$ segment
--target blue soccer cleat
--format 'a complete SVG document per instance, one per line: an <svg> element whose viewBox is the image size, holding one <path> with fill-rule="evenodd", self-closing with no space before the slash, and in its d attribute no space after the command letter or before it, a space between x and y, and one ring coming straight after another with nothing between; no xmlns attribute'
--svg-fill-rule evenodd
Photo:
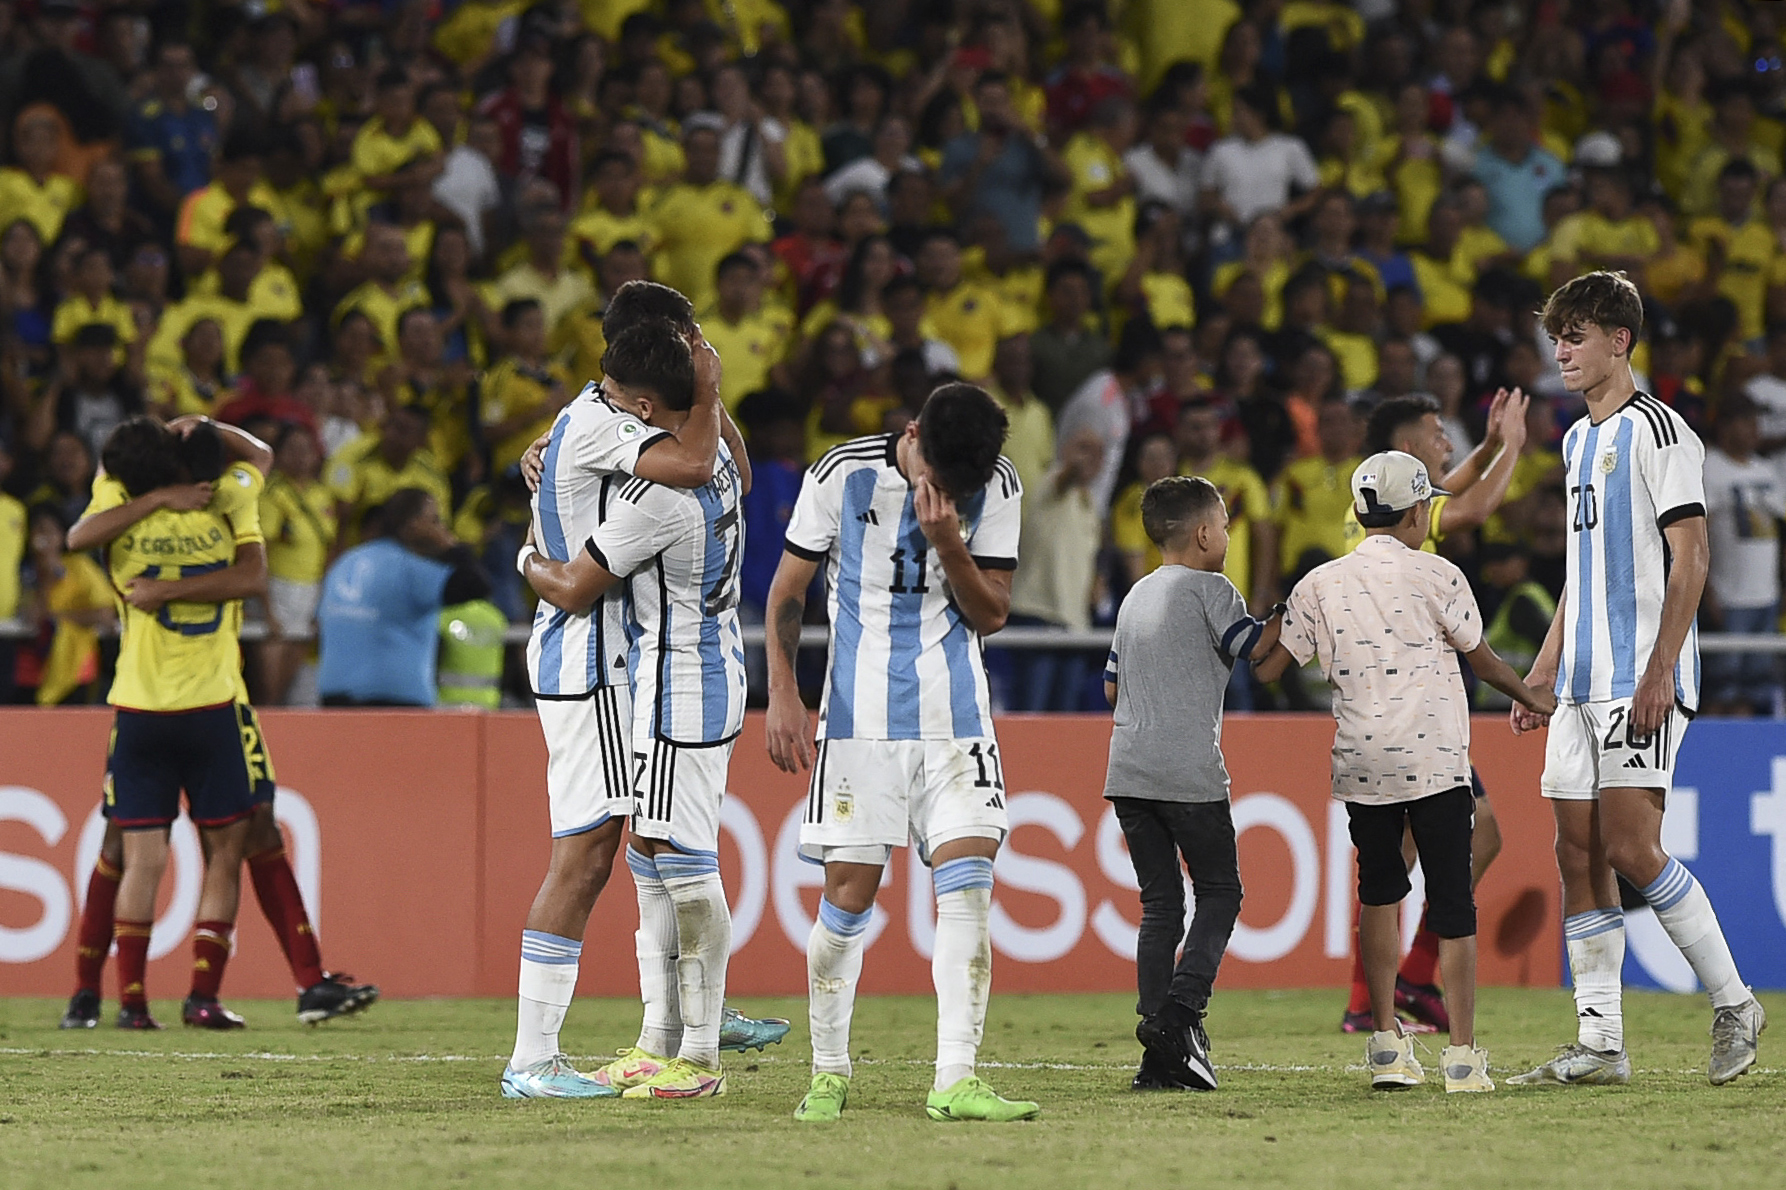
<svg viewBox="0 0 1786 1190"><path fill-rule="evenodd" d="M790 1031L791 1025L788 1020L779 1018L750 1018L728 1004L723 1011L719 1047L721 1051L745 1052L752 1049L763 1051L768 1045L780 1043Z"/></svg>
<svg viewBox="0 0 1786 1190"><path fill-rule="evenodd" d="M521 1070L505 1067L500 1084L503 1097L512 1099L535 1098L603 1098L618 1097L619 1091L575 1070L564 1053Z"/></svg>

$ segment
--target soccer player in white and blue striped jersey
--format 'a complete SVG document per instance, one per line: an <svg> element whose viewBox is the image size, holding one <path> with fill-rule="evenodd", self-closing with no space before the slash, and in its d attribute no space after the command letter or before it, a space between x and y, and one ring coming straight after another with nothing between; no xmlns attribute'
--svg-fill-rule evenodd
<svg viewBox="0 0 1786 1190"><path fill-rule="evenodd" d="M743 530L738 505L747 483L723 442L710 481L691 491L636 478L612 484L599 522L568 562L523 553L522 570L544 601L579 614L624 582L626 665L632 676L633 841L626 856L640 894L639 958L646 1019L641 1045L662 1062L654 1074L634 1080L647 1063L624 1056L596 1077L631 1098L694 1099L723 1094L725 1081L718 1061L725 975L730 946L730 920L718 865L720 814L730 753L742 722L746 693L742 636L737 611ZM674 431L688 416L697 381L688 345L673 327L660 322L635 327L613 340L604 363L611 381L626 385L651 425ZM702 361L717 379L717 357L701 343Z"/></svg>
<svg viewBox="0 0 1786 1190"><path fill-rule="evenodd" d="M559 1032L575 988L583 934L594 903L607 882L627 819L632 813L631 703L623 591L612 591L578 615L541 603L527 650L527 665L548 750L547 786L553 842L551 864L523 929L516 1044L500 1085L506 1097L596 1097L618 1094L621 1089L575 1071L559 1052ZM546 557L563 561L575 554L598 526L613 488L636 476L689 489L710 481L722 432L716 357L693 408L676 435L646 425L637 400L622 381L588 385L559 415L541 445L531 540ZM664 316L692 328L686 298L660 285L623 286L611 305L604 325L615 339L633 324Z"/></svg>
<svg viewBox="0 0 1786 1190"><path fill-rule="evenodd" d="M807 948L814 1077L796 1119L836 1120L846 1104L850 1074L849 1027L872 904L891 850L913 838L932 871L937 904L933 976L938 998L938 1064L926 1111L934 1119L1020 1120L1037 1114L1036 1104L1004 1100L974 1074L990 987L989 918L994 858L1008 828L980 639L1004 626L1019 541L1021 489L1013 466L999 453L1008 429L1005 414L984 390L964 383L938 387L905 432L855 440L826 453L804 478L767 601L771 633L767 741L771 757L783 771L813 770L799 851L825 866L825 889ZM793 673L806 592L821 562L826 569L832 644L816 747Z"/></svg>
<svg viewBox="0 0 1786 1190"><path fill-rule="evenodd" d="M1553 293L1542 316L1567 388L1584 396L1588 412L1565 435L1564 448L1570 538L1565 593L1527 684L1554 682L1559 705L1549 724L1542 792L1555 810L1566 944L1577 1004L1578 1041L1538 1068L1508 1080L1515 1085L1627 1083L1631 1070L1623 1039L1620 981L1626 933L1614 871L1640 890L1708 993L1714 1013L1708 1076L1715 1086L1736 1078L1753 1064L1765 1014L1742 981L1710 901L1691 873L1661 847L1663 812L1681 739L1699 703L1699 668L1694 623L1708 564L1702 444L1677 413L1636 386L1629 361L1643 321L1637 288L1621 274L1595 272L1578 277ZM1515 732L1540 727L1547 719L1516 707L1512 715Z"/></svg>

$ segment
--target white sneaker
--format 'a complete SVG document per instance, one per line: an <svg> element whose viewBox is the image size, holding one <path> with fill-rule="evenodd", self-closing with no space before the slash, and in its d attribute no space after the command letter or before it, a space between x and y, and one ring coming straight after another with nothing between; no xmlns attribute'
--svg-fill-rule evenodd
<svg viewBox="0 0 1786 1190"><path fill-rule="evenodd" d="M1560 1046L1556 1056L1530 1071L1513 1076L1506 1081L1511 1085L1625 1085L1631 1080L1631 1065L1627 1053L1622 1049L1615 1053L1605 1053L1574 1043Z"/></svg>
<svg viewBox="0 0 1786 1190"><path fill-rule="evenodd" d="M1712 1027L1713 1046L1708 1066L1709 1081L1714 1085L1723 1085L1745 1073L1756 1060L1759 1034L1766 1028L1766 1014L1758 1001L1752 996L1745 1004L1717 1010Z"/></svg>
<svg viewBox="0 0 1786 1190"><path fill-rule="evenodd" d="M1366 1057L1373 1089L1403 1089L1420 1085L1424 1082L1424 1069L1413 1053L1413 1038L1390 1031L1378 1031L1371 1034L1367 1042Z"/></svg>
<svg viewBox="0 0 1786 1190"><path fill-rule="evenodd" d="M1487 1072L1487 1057L1485 1051L1477 1047L1450 1045L1442 1051L1441 1062L1445 1077L1445 1089L1447 1093L1490 1092L1496 1089Z"/></svg>

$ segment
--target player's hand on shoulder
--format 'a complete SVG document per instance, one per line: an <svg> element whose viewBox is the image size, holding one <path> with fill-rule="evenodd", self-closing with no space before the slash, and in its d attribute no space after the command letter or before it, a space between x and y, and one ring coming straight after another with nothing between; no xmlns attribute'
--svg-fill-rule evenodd
<svg viewBox="0 0 1786 1190"><path fill-rule="evenodd" d="M529 447L520 460L521 472L530 492L537 492L543 472L545 452L550 442L550 433L539 436Z"/></svg>
<svg viewBox="0 0 1786 1190"><path fill-rule="evenodd" d="M200 510L208 506L213 494L213 484L206 482L171 485L157 490L162 507L172 511L187 512Z"/></svg>
<svg viewBox="0 0 1786 1190"><path fill-rule="evenodd" d="M788 773L797 773L810 768L816 758L811 719L804 705L796 696L779 697L771 695L766 715L766 743L771 760L781 770Z"/></svg>

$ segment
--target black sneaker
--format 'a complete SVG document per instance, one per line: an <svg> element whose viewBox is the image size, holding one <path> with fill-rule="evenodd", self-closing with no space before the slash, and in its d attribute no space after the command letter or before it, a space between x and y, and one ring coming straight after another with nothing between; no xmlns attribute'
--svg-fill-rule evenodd
<svg viewBox="0 0 1786 1190"><path fill-rule="evenodd" d="M1161 1011L1144 1019L1137 1025L1136 1036L1146 1050L1167 1069L1193 1089L1215 1090L1218 1082L1208 1055L1207 1044L1201 1025L1201 1013L1176 1002L1170 1002Z"/></svg>
<svg viewBox="0 0 1786 1190"><path fill-rule="evenodd" d="M98 991L87 989L80 989L72 996L66 1011L59 1024L60 1029L91 1029L97 1027L101 1009L101 998Z"/></svg>
<svg viewBox="0 0 1786 1190"><path fill-rule="evenodd" d="M116 1021L116 1027L123 1030L158 1030L162 1027L150 1014L147 1008L137 1009L121 1006Z"/></svg>
<svg viewBox="0 0 1786 1190"><path fill-rule="evenodd" d="M1144 1052L1139 1069L1131 1081L1130 1087L1132 1091L1189 1090L1197 1089L1164 1064L1151 1052Z"/></svg>
<svg viewBox="0 0 1786 1190"><path fill-rule="evenodd" d="M184 1025L215 1030L228 1030L244 1028L246 1023L244 1018L225 1007L216 999L205 999L190 994L182 1005L182 1020Z"/></svg>
<svg viewBox="0 0 1786 1190"><path fill-rule="evenodd" d="M301 1023L314 1024L330 1019L355 1013L369 1006L379 998L379 989L372 985L353 985L352 976L326 973L322 981L304 990L298 995L297 1016Z"/></svg>

